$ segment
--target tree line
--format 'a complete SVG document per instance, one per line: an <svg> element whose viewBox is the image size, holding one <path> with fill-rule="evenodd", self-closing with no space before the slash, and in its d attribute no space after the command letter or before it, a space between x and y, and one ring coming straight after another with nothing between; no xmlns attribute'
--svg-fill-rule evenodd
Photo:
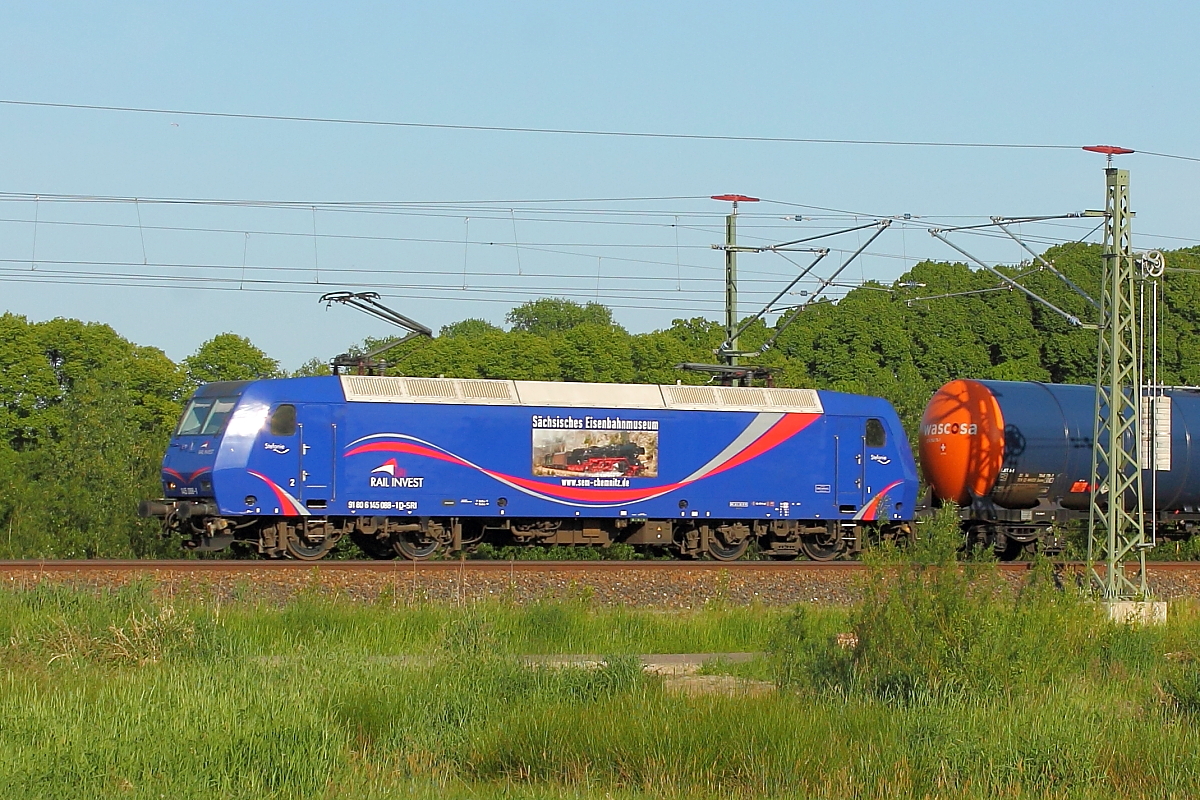
<svg viewBox="0 0 1200 800"><path fill-rule="evenodd" d="M145 557L179 554L177 543L159 538L157 525L135 517L138 500L160 496L159 463L184 401L200 382L286 376L278 363L247 339L230 332L215 337L177 364L157 349L128 342L106 325L68 319L34 322L9 312L0 317L0 557ZM958 377L1091 383L1095 373L1095 332L1080 328L1019 292L1005 288L993 274L955 263L920 262L890 286L873 282L852 290L840 302L814 302L755 361L774 370L776 384L881 395L893 402L912 436L929 395L944 382ZM543 298L512 309L503 327L475 318L446 325L434 338L410 341L387 353L389 374L530 380L661 383L702 383L706 377L674 369L681 362L711 362L725 335L721 324L703 317L674 320L669 327L646 333L628 333L602 304ZM1168 384L1200 386L1200 247L1168 252L1160 319L1160 376ZM1007 270L1027 287L1085 322L1097 319L1094 308L1049 271L1027 263ZM1042 255L1094 298L1099 294L1101 255L1098 245L1074 244L1052 247ZM744 350L759 347L778 331L758 320L740 338ZM329 374L327 365L315 358L292 375ZM382 341L367 340L359 346L360 353Z"/></svg>

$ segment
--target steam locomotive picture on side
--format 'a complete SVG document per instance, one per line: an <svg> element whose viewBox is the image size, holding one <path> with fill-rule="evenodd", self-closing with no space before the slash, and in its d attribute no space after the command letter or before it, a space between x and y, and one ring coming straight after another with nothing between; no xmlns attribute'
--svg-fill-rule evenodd
<svg viewBox="0 0 1200 800"><path fill-rule="evenodd" d="M600 477L658 477L658 431L610 431L536 429L532 430L532 448L533 452L532 475L537 476L573 476L584 475Z"/></svg>

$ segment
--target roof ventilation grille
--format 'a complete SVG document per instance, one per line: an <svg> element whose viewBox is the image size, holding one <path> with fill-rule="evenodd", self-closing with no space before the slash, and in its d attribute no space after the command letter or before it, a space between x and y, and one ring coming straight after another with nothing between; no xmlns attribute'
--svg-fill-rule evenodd
<svg viewBox="0 0 1200 800"><path fill-rule="evenodd" d="M420 378L405 378L405 383L409 395L415 397L425 397L452 398L457 396L455 381L448 379Z"/></svg>
<svg viewBox="0 0 1200 800"><path fill-rule="evenodd" d="M707 386L676 385L664 387L668 402L672 405L715 405L717 401L716 394L713 387Z"/></svg>
<svg viewBox="0 0 1200 800"><path fill-rule="evenodd" d="M513 400L512 386L510 382L498 380L461 380L457 382L462 397L475 399Z"/></svg>
<svg viewBox="0 0 1200 800"><path fill-rule="evenodd" d="M723 405L736 406L764 406L769 404L764 389L755 387L720 387L716 389Z"/></svg>

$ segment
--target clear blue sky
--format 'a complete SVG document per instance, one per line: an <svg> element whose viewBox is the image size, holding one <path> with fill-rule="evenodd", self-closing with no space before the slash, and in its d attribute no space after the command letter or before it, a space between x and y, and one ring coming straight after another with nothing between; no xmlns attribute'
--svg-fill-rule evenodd
<svg viewBox="0 0 1200 800"><path fill-rule="evenodd" d="M814 210L922 217L886 233L847 278L892 280L917 258L953 256L924 230L975 216L1069 212L1102 204L1102 158L1079 151L966 149L665 140L371 127L0 106L0 193L296 201L297 208L60 202L15 197L0 208L0 308L36 319L67 316L107 322L131 339L181 358L222 330L243 333L290 368L389 329L350 310L320 308L314 298L325 289L378 287L390 304L435 327L469 316L500 321L520 300L552 293L610 303L631 331L663 327L674 317L719 314L721 204L698 198L735 191L781 202L746 208L745 241L779 241L854 222L854 216ZM458 124L759 136L1065 144L1110 143L1200 158L1196 6L1180 3L455 3L9 3L0 6L0 99ZM1120 162L1131 170L1140 246L1179 247L1200 239L1200 163L1133 155ZM796 269L775 255L743 256L745 313ZM1017 260L1017 246L965 241L993 260ZM347 213L324 204L363 201L412 204ZM1027 227L1031 235L1067 238L1087 229ZM822 270L862 240L850 233ZM681 198L617 202L604 198Z"/></svg>

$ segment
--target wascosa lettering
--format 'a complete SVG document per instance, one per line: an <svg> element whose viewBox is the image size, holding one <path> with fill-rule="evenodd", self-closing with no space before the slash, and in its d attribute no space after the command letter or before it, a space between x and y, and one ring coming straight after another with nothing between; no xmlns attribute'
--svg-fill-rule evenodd
<svg viewBox="0 0 1200 800"><path fill-rule="evenodd" d="M978 433L978 423L939 423L924 425L920 428L922 436L932 436L949 434L956 435L974 435Z"/></svg>

